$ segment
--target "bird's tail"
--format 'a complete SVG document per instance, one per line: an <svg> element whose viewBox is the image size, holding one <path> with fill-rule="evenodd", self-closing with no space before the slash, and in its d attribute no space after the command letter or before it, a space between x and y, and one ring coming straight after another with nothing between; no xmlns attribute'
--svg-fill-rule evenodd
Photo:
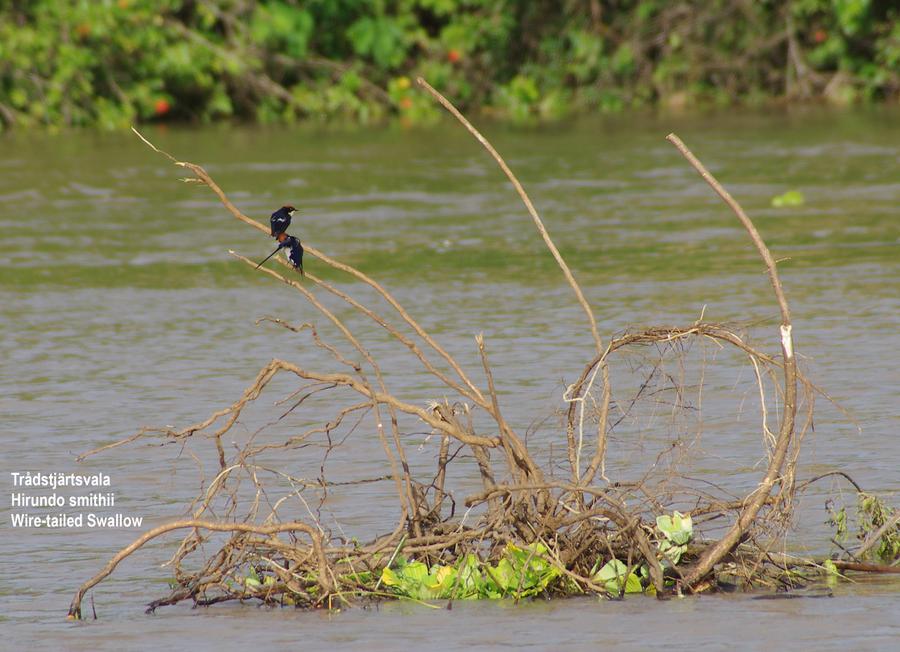
<svg viewBox="0 0 900 652"><path fill-rule="evenodd" d="M281 246L279 246L256 266L256 270L260 267L273 256L281 249Z"/></svg>

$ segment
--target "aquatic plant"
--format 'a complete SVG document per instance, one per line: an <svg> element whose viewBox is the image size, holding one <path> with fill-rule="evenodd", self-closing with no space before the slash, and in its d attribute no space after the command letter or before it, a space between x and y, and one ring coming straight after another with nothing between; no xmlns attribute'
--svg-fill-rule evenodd
<svg viewBox="0 0 900 652"><path fill-rule="evenodd" d="M791 190L775 196L771 200L771 205L776 208L791 207L795 207L802 206L805 202L805 197L802 192L795 190Z"/></svg>
<svg viewBox="0 0 900 652"><path fill-rule="evenodd" d="M482 563L477 556L471 553L464 555L453 565L434 564L430 569L424 562L409 561L404 557L398 557L395 566L384 566L380 580L398 596L421 600L450 599L497 599L511 597L518 599L535 595L548 591L552 583L562 575L549 556L549 550L544 544L536 543L521 547L508 543L497 564Z"/></svg>

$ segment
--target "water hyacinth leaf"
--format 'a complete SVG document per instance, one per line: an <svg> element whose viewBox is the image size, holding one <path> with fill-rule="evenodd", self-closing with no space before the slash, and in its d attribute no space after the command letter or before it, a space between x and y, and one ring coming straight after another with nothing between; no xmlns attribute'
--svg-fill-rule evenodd
<svg viewBox="0 0 900 652"><path fill-rule="evenodd" d="M393 587L396 586L400 586L401 582L399 577L397 575L391 568L385 567L382 572L381 580L384 585Z"/></svg>
<svg viewBox="0 0 900 652"><path fill-rule="evenodd" d="M500 593L507 594L515 590L518 584L518 575L508 559L505 558L500 560L497 565L489 568L489 575L495 582Z"/></svg>
<svg viewBox="0 0 900 652"><path fill-rule="evenodd" d="M664 555L666 561L670 562L673 565L677 565L687 548L687 545L674 545L671 541L665 540L659 543L659 551Z"/></svg>
<svg viewBox="0 0 900 652"><path fill-rule="evenodd" d="M627 571L626 565L617 559L613 559L606 564L593 576L592 580L598 582L605 582L618 577Z"/></svg>
<svg viewBox="0 0 900 652"><path fill-rule="evenodd" d="M643 591L643 587L639 578L634 572L628 573L627 578L625 576L628 570L627 565L617 559L612 559L606 564L592 577L592 581L599 584L603 584L604 588L610 593L619 595L624 580L624 593L639 593Z"/></svg>
<svg viewBox="0 0 900 652"><path fill-rule="evenodd" d="M485 579L481 573L479 567L479 562L476 556L470 553L462 558L457 569L456 586L453 597L460 599L474 599L480 597L500 597L489 594L492 587ZM496 589L492 592L496 593Z"/></svg>
<svg viewBox="0 0 900 652"><path fill-rule="evenodd" d="M509 596L526 597L543 592L560 573L543 555L547 552L547 547L537 544L521 547L509 544L504 551L504 557L495 565L484 565L475 554L467 554L454 566L435 565L429 569L424 563L398 558L393 568L384 568L381 575L382 583L398 595L421 600L444 599L496 599Z"/></svg>
<svg viewBox="0 0 900 652"><path fill-rule="evenodd" d="M691 516L682 514L676 510L672 516L664 515L657 517L656 522L657 528L661 531L668 541L677 546L684 545L690 541L693 535L693 529Z"/></svg>
<svg viewBox="0 0 900 652"><path fill-rule="evenodd" d="M806 199L801 191L791 190L779 195L774 196L771 200L771 205L776 208L789 207L796 207L804 205Z"/></svg>
<svg viewBox="0 0 900 652"><path fill-rule="evenodd" d="M448 578L452 580L456 578L457 572L455 568L448 566L439 566L436 572L435 576L437 583L441 584L445 583Z"/></svg>
<svg viewBox="0 0 900 652"><path fill-rule="evenodd" d="M457 572L455 568L451 566L440 566L432 569L427 586L428 590L427 599L446 599L452 597L451 592L456 582Z"/></svg>

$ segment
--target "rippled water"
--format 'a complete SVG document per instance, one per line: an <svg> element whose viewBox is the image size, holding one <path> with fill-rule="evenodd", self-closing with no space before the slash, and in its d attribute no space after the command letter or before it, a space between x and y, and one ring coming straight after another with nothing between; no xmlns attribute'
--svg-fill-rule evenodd
<svg viewBox="0 0 900 652"><path fill-rule="evenodd" d="M776 255L794 314L796 343L806 369L855 419L819 400L815 431L805 440L802 477L838 468L897 503L900 318L900 176L900 114L886 111L854 114L714 115L699 120L621 119L536 131L486 130L530 192L595 310L604 337L636 325L688 323L698 318L761 322L754 334L765 347L776 343L776 312L761 264L737 222L663 137L674 129L743 204ZM74 455L132 433L140 425L190 424L237 398L265 363L277 356L315 367L327 362L306 340L253 321L264 315L322 321L297 295L228 257L229 248L261 260L270 242L230 217L207 190L175 182L180 172L129 135L68 134L53 136L15 134L0 138L0 434L4 494L11 493L10 471L104 472L112 476L118 511L144 516L146 528L180 515L197 488L196 462L170 447L135 444L75 464ZM148 132L154 141L177 156L203 164L245 213L263 219L282 202L300 206L299 233L306 241L382 280L438 340L480 378L473 335L484 331L507 418L541 450L550 451L562 389L590 355L591 341L582 315L514 193L482 150L451 124L435 131L352 133L223 128ZM5 499L0 541L0 627L18 642L29 640L74 650L140 646L150 635L167 644L213 649L212 636L282 648L293 642L352 649L425 647L634 648L665 642L672 648L728 649L750 642L827 649L885 649L898 635L895 580L841 585L833 599L769 601L717 596L666 602L638 599L617 603L575 600L523 605L456 605L451 613L395 604L329 616L245 607L165 610L145 618L141 606L166 592L164 562L173 552L171 540L160 540L127 561L93 593L100 621L74 625L62 620L75 588L135 537L135 530L30 530L9 528L9 501ZM760 440L751 370L735 358L706 378L700 474L737 491L752 487L759 474ZM393 526L392 488L369 484L334 499L330 524L363 538ZM331 302L384 362L392 388L419 405L443 392L371 328ZM610 471L624 478L645 468L660 418L648 413L614 433ZM827 553L825 493L841 485L827 483L808 496L792 544ZM377 444L361 436L335 456L330 473L385 474ZM286 380L244 418L232 437L241 441L271 420L272 401L293 389ZM414 464L431 464L426 433L408 432L407 441ZM792 188L804 191L804 207L771 209L770 198ZM311 421L324 407L264 430L273 440ZM365 296L365 291L308 260L309 269ZM315 474L314 465L297 452L296 472Z"/></svg>

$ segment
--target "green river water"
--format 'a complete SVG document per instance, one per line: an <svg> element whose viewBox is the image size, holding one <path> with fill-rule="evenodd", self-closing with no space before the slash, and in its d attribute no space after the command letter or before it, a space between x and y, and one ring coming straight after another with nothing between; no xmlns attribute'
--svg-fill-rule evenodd
<svg viewBox="0 0 900 652"><path fill-rule="evenodd" d="M142 425L191 424L235 400L272 357L325 365L327 359L304 339L253 321L270 314L297 322L320 320L296 293L229 257L229 248L258 261L270 252L271 241L231 217L208 190L176 181L183 174L131 134L81 133L0 136L0 462L5 497L0 525L0 648L220 650L262 646L272 649L640 649L665 644L668 649L892 649L900 638L897 580L862 580L837 586L832 599L757 601L750 596L708 596L665 602L642 598L613 602L584 599L524 604L456 604L451 612L398 603L331 614L232 605L200 610L176 607L145 617L142 606L166 592L164 562L174 551L173 539L159 540L129 560L93 592L99 621L72 625L63 619L75 589L142 530L183 514L198 485L195 462L172 448L138 443L75 463L74 455L131 434ZM795 342L804 368L851 416L819 399L815 429L804 442L801 477L840 469L896 506L900 484L900 110L858 112L726 113L687 118L632 116L525 131L487 125L485 131L523 182L590 301L604 338L634 327L705 319L756 323L752 333L763 349L777 351L777 308L758 256L735 218L664 138L676 131L749 212L775 255L794 314ZM204 165L242 211L263 221L284 202L300 207L292 233L377 278L470 370L480 369L472 336L484 332L507 418L551 458L563 388L579 373L592 348L587 322L517 197L487 154L455 124L427 130L333 131L223 127L147 130L148 138L177 157ZM708 372L701 419L680 424L703 452L694 472L740 494L753 487L762 473L760 424L752 368L723 354L724 369ZM103 472L111 476L117 511L145 518L140 529L24 529L11 527L12 472ZM391 487L386 483L348 490L328 503L328 523L361 540L394 527ZM420 405L444 392L374 328L332 303L382 361L395 392ZM624 423L611 441L610 474L631 477L655 457L660 413L651 409ZM830 552L824 500L845 485L828 482L805 498L789 545L818 554ZM386 474L377 443L361 436L332 461L335 476ZM271 421L272 402L295 389L286 380L245 417L233 435L241 440ZM417 469L433 464L433 441L411 429L406 441ZM308 256L307 269L364 298L367 292ZM316 419L320 405L306 415L271 425L263 432L274 439ZM789 190L803 191L805 204L773 209L770 198ZM314 474L319 462L296 450L296 472Z"/></svg>

